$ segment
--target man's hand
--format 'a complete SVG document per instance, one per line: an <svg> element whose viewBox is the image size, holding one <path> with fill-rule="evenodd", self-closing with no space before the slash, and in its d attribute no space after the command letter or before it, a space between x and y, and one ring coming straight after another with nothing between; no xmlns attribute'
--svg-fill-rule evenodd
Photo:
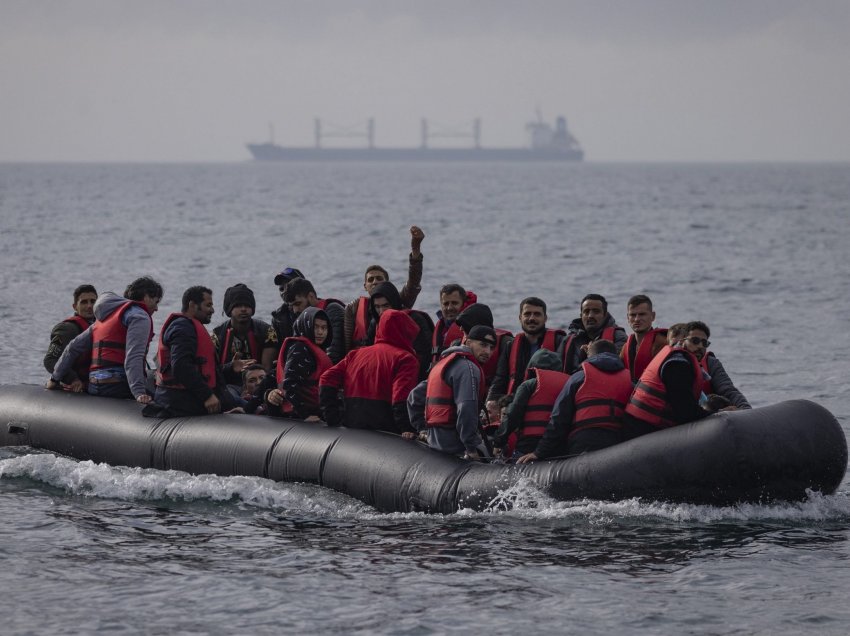
<svg viewBox="0 0 850 636"><path fill-rule="evenodd" d="M148 404L152 402L152 398L151 396L146 394L143 394L136 397L136 399L137 403L142 404Z"/></svg>
<svg viewBox="0 0 850 636"><path fill-rule="evenodd" d="M206 410L208 414L214 414L220 412L221 408L221 404L220 401L216 395L212 394L211 396L204 401L203 405Z"/></svg>
<svg viewBox="0 0 850 636"><path fill-rule="evenodd" d="M410 230L411 238L411 249L415 257L419 254L420 250L421 244L425 236L424 232L417 226L411 226Z"/></svg>
<svg viewBox="0 0 850 636"><path fill-rule="evenodd" d="M283 403L284 396L283 392L279 389L272 389L267 395L267 402L275 406L279 406Z"/></svg>
<svg viewBox="0 0 850 636"><path fill-rule="evenodd" d="M530 463L539 459L539 457L533 452L524 455L517 459L516 463L523 464Z"/></svg>
<svg viewBox="0 0 850 636"><path fill-rule="evenodd" d="M45 386L46 389L51 390L57 390L61 388L61 387L60 383L56 381L51 378L47 382Z"/></svg>
<svg viewBox="0 0 850 636"><path fill-rule="evenodd" d="M402 438L406 440L413 440L417 437L417 433L411 432L407 431L409 432L403 432L401 435Z"/></svg>
<svg viewBox="0 0 850 636"><path fill-rule="evenodd" d="M242 360L241 357L236 357L240 355L238 353L234 355L232 363L232 370L236 373L241 373L245 367L256 364L256 360L251 358Z"/></svg>
<svg viewBox="0 0 850 636"><path fill-rule="evenodd" d="M78 378L77 378L67 385L68 390L75 393L81 393L84 388L83 382Z"/></svg>

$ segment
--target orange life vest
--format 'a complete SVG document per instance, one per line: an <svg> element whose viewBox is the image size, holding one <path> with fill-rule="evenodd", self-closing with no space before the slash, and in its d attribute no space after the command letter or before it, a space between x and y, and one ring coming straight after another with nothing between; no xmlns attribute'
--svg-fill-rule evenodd
<svg viewBox="0 0 850 636"><path fill-rule="evenodd" d="M164 339L166 330L174 320L181 318L190 320L195 330L197 339L195 359L200 374L208 386L213 390L216 385L216 372L215 347L209 334L201 322L182 313L172 313L167 318L161 329L157 354L158 366L156 377L156 385L171 389L186 389L184 385L178 382L174 376L170 358L170 347L164 343Z"/></svg>
<svg viewBox="0 0 850 636"><path fill-rule="evenodd" d="M576 393L574 400L574 416L569 438L581 431L592 428L597 428L621 431L625 409L633 390L630 372L625 368L611 372L601 370L586 360L582 365L585 376L585 380Z"/></svg>
<svg viewBox="0 0 850 636"><path fill-rule="evenodd" d="M666 428L676 425L667 395L667 391L661 377L661 368L668 358L675 353L683 353L691 364L693 374L692 391L695 400L699 399L703 381L701 367L695 356L683 348L675 348L667 345L653 358L636 385L626 408L626 413L657 428Z"/></svg>
<svg viewBox="0 0 850 636"><path fill-rule="evenodd" d="M524 381L525 377L519 377L518 363L519 351L522 342L528 340L524 332L520 332L515 337L512 343L509 358L509 378L507 394L513 394L518 385ZM561 330L547 329L545 331L540 348L555 352L556 347L556 337L565 333Z"/></svg>
<svg viewBox="0 0 850 636"><path fill-rule="evenodd" d="M147 307L141 302L127 300L124 304L111 313L104 321L96 321L92 327L92 356L90 370L119 366L123 366L125 361L127 328L122 322L123 316L130 307L136 306L142 308L147 314ZM151 320L148 343L153 336L153 328Z"/></svg>
<svg viewBox="0 0 850 636"><path fill-rule="evenodd" d="M460 357L469 359L477 365L480 371L480 365L471 352L456 351L440 359L432 368L429 374L426 387L426 404L425 413L426 427L436 427L455 428L457 411L452 387L447 384L443 376L446 369L454 360ZM483 399L486 388L483 371L481 371L479 381L479 396Z"/></svg>
<svg viewBox="0 0 850 636"><path fill-rule="evenodd" d="M637 381L653 358L652 351L657 335L667 333L667 329L657 328L652 328L644 334L644 336L639 345L638 344L633 358L631 351L633 345L636 341L636 335L633 333L629 335L627 341L622 350L622 357L625 367L629 370L633 381Z"/></svg>
<svg viewBox="0 0 850 636"><path fill-rule="evenodd" d="M523 419L523 423L520 433L522 437L542 437L545 431L557 398L571 376L563 372L534 368L530 370L536 374L537 385L527 404Z"/></svg>

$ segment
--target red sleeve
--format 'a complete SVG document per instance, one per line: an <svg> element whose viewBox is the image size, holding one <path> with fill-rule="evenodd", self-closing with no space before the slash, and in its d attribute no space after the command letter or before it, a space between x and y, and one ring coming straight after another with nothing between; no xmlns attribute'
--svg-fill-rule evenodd
<svg viewBox="0 0 850 636"><path fill-rule="evenodd" d="M396 369L393 380L392 393L392 404L397 404L406 401L409 394L418 383L419 363L416 357L412 355L405 355L399 362Z"/></svg>
<svg viewBox="0 0 850 636"><path fill-rule="evenodd" d="M336 388L341 388L343 384L344 379L349 359L349 355L346 355L340 362L326 370L320 377L319 386L330 386Z"/></svg>

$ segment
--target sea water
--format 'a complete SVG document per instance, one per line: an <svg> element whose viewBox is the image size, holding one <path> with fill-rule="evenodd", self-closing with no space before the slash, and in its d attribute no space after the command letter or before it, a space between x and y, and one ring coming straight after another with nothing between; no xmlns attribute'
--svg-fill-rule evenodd
<svg viewBox="0 0 850 636"><path fill-rule="evenodd" d="M272 277L286 266L301 268L322 295L349 300L361 292L364 267L382 263L399 286L405 280L410 224L424 228L425 274L417 308L434 312L441 284L458 281L492 307L497 325L516 331L519 300L533 294L548 302L549 326L564 327L577 316L580 298L590 292L605 294L616 321L625 326L625 301L636 292L652 296L660 326L699 318L710 325L712 347L737 385L755 407L791 398L809 398L829 408L847 431L850 412L848 314L850 165L256 164L222 165L0 165L0 312L6 334L0 341L0 383L41 383L47 378L41 364L52 325L70 313L72 288L85 281L117 292L142 273L155 276L166 288L154 328L179 307L183 289L200 283L213 288L218 321L225 287L242 281L255 290L258 316L266 319L280 302ZM0 448L0 578L6 610L0 618L1 633L442 633L466 630L489 633L548 633L845 634L850 628L850 499L845 482L833 496L812 493L805 502L717 507L649 502L552 501L528 482L514 485L515 509L445 515L385 514L320 486L92 464L26 448Z"/></svg>

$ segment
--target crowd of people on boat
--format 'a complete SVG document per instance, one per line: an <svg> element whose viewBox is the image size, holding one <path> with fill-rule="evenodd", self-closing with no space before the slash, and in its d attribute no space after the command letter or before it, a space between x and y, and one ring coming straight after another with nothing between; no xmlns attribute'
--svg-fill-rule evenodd
<svg viewBox="0 0 850 636"><path fill-rule="evenodd" d="M289 267L273 276L282 301L267 322L257 317L254 291L242 282L227 288L222 299L226 320L208 332L214 312L213 291L200 284L183 292L181 310L168 316L159 331L155 370L148 368L147 352L154 335L152 316L164 296L162 285L147 275L130 282L121 296L110 291L100 295L90 283L78 286L73 293L73 315L54 326L43 365L51 375L46 388L137 400L144 416L161 418L229 412L292 418L322 424L384 431L424 442L437 451L479 460L494 458L521 463L594 451L654 431L698 420L720 410L751 408L710 349L710 328L697 319L665 328L656 326L652 300L644 294L633 295L625 305L630 334L615 322L604 296L589 292L580 302L579 313L566 330L547 327L547 305L540 297L526 297L519 304L519 332L496 328L490 307L457 282L441 286L436 320L416 307L423 273L422 229L411 226L407 282L398 290L384 267L370 264L364 272L363 294L348 303L320 296L303 271Z"/></svg>

